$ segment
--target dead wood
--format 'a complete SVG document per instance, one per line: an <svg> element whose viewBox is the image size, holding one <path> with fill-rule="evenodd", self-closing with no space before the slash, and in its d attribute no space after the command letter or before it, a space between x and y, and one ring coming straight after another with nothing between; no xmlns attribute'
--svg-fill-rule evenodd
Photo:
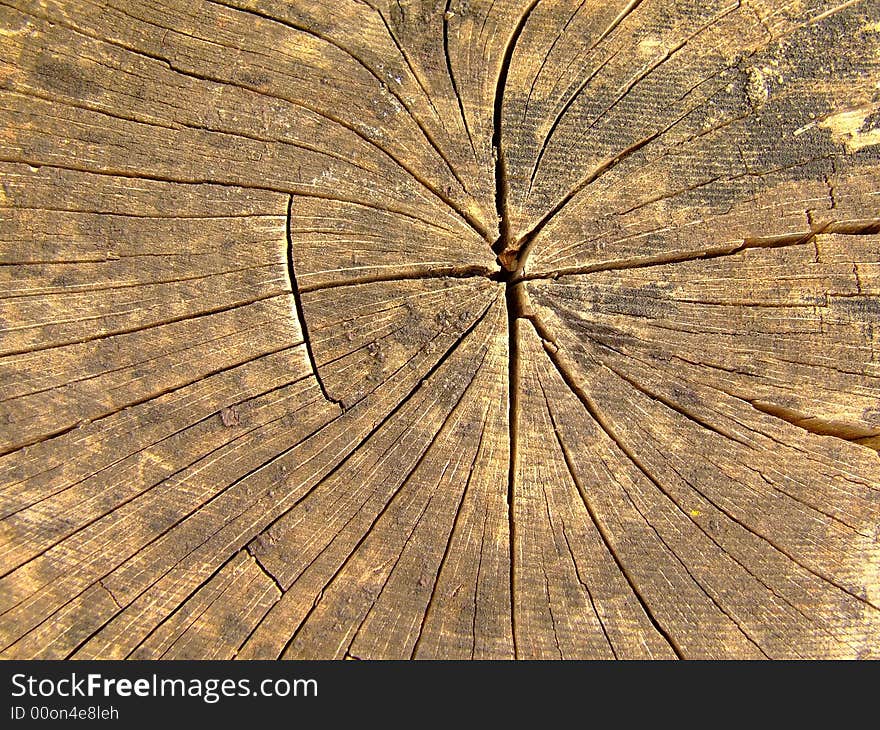
<svg viewBox="0 0 880 730"><path fill-rule="evenodd" d="M0 13L0 652L16 658L831 658L880 657L880 4L867 0L443 0L295 0L11 0Z"/></svg>

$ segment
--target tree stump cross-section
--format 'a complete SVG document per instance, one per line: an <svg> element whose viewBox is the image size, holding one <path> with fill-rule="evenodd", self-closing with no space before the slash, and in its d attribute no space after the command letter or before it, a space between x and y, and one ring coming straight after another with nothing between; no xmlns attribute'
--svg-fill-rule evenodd
<svg viewBox="0 0 880 730"><path fill-rule="evenodd" d="M2 0L0 27L0 656L8 658L878 658L880 649L880 6L875 0L189 0Z"/></svg>

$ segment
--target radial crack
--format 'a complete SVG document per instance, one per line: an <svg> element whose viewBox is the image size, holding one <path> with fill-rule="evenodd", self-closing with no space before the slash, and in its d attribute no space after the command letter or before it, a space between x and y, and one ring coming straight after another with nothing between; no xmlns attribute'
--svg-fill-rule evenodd
<svg viewBox="0 0 880 730"><path fill-rule="evenodd" d="M518 432L520 413L519 385L520 381L520 346L517 323L522 314L522 286L518 284L513 285L507 283L505 293L507 312L508 344L508 407L509 457L507 487L508 528L510 567L510 594L511 626L514 654L514 658L517 654L517 636L515 618L515 573L514 564L516 532L514 504L519 456L518 446L519 440Z"/></svg>
<svg viewBox="0 0 880 730"><path fill-rule="evenodd" d="M292 193L288 198L286 227L287 247L287 263L291 289L294 300L297 316L311 369L314 373L317 383L325 400L341 406L341 401L330 396L321 377L312 347L302 301L301 291L298 285L295 272L291 223L293 203Z"/></svg>
<svg viewBox="0 0 880 730"><path fill-rule="evenodd" d="M757 410L816 435L829 436L846 441L855 443L880 451L880 444L876 443L880 435L880 429L868 429L862 426L855 425L823 418L818 416L806 414L759 399L747 400L751 406Z"/></svg>
<svg viewBox="0 0 880 730"><path fill-rule="evenodd" d="M480 365L476 368L457 401L446 415L437 430L432 441L419 456L409 469L405 477L398 487L394 489L386 502L372 519L370 524L333 573L326 581L317 599L298 625L277 657L282 659L292 646L312 616L316 611L325 592L345 569L360 548L372 533L377 524L386 515L431 453L431 447L450 422L469 389L473 384L485 359L485 352ZM429 499L414 524L410 535L405 541L400 553L395 557L389 576L400 559L412 533L431 503ZM390 420L390 415L365 439L363 444L386 423ZM316 560L334 544L331 540L314 559ZM340 529L341 534L356 515L352 515ZM352 646L360 630L360 626L349 643L348 649ZM369 613L384 588L384 584L373 601ZM293 585L299 579L298 575L289 585ZM422 382L426 382L431 375L427 375ZM483 321L481 317L477 322ZM322 481L326 481L329 475Z"/></svg>
<svg viewBox="0 0 880 730"><path fill-rule="evenodd" d="M496 210L499 221L499 237L493 245L493 249L505 269L512 270L501 255L508 251L510 240L509 201L509 190L505 157L502 142L502 115L505 89L514 51L518 41L531 14L540 0L533 0L520 19L506 45L496 85L494 100L492 145L495 158Z"/></svg>
<svg viewBox="0 0 880 730"><path fill-rule="evenodd" d="M577 475L569 452L563 441L551 409L548 410L556 439L571 477L580 494L586 510L604 545L615 564L629 586L646 616L656 631L666 642L679 659L685 659L683 651L672 636L659 622L632 576L613 547L613 543L605 527L599 519L583 485Z"/></svg>
<svg viewBox="0 0 880 730"><path fill-rule="evenodd" d="M452 0L447 0L443 16L443 43L444 53L447 71L456 99L464 128L467 134L470 146L474 155L474 159L478 161L478 155L474 143L465 112L461 95L459 91L455 75L452 66L451 57L449 51L449 20L451 13L450 8Z"/></svg>
<svg viewBox="0 0 880 730"><path fill-rule="evenodd" d="M329 289L375 283L398 281L405 281L429 279L468 278L478 277L491 278L496 275L492 269L479 265L467 265L463 266L447 265L439 265L435 267L414 267L410 271L405 270L392 273L380 273L358 277L332 280L311 285L305 284L298 290L302 293L307 293Z"/></svg>
<svg viewBox="0 0 880 730"><path fill-rule="evenodd" d="M521 273L521 280L543 280L601 272L640 268L737 255L749 249L762 248L780 248L811 243L817 236L833 234L844 235L874 235L880 233L880 218L859 220L825 222L806 231L770 236L744 238L738 243L723 244L696 251L678 251L600 262L578 266L565 267L532 273Z"/></svg>
<svg viewBox="0 0 880 730"><path fill-rule="evenodd" d="M456 181L468 192L466 185L427 128L414 114L408 105L406 99L395 89L385 84L385 80L373 69L349 49L325 35L304 27L251 8L244 8L226 4L217 0L207 0L213 4L268 20L319 39L337 48L352 58L382 85L387 87L391 93L406 110L429 144L443 161ZM345 127L385 154L457 214L480 235L488 240L488 233L480 221L475 218L466 210L455 204L453 200L440 189L421 178L407 165L354 127L341 120L327 116L331 120ZM430 100L430 96L415 73L398 42L384 18L385 26L401 53L436 115L437 112ZM322 115L326 116L319 108L309 110Z"/></svg>
<svg viewBox="0 0 880 730"><path fill-rule="evenodd" d="M251 546L249 543L246 547L247 552L254 561L257 566L272 582L279 593L279 595L283 595L285 592L277 577L262 563L258 555Z"/></svg>
<svg viewBox="0 0 880 730"><path fill-rule="evenodd" d="M464 505L467 500L477 462L481 454L488 425L488 404L483 417L479 441L468 474L461 497L458 502L452 524L445 545L443 554L437 568L436 575L431 591L410 656L410 660L416 658L423 636L426 624L431 614L442 575L448 559L453 542L456 536ZM475 598L479 590L479 578L474 588ZM476 630L472 631L474 641L476 638ZM476 619L476 605L474 611L474 622Z"/></svg>

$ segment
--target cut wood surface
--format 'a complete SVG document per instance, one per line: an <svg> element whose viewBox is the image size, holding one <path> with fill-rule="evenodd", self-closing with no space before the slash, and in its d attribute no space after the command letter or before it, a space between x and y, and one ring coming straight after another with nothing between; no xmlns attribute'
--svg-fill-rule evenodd
<svg viewBox="0 0 880 730"><path fill-rule="evenodd" d="M880 658L880 4L874 0L63 0L0 0L0 656L7 658L524 658Z"/></svg>

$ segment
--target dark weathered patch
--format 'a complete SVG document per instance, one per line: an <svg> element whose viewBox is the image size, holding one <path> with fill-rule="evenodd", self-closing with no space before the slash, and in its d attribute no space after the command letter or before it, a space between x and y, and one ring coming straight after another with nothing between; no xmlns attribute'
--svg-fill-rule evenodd
<svg viewBox="0 0 880 730"><path fill-rule="evenodd" d="M89 78L88 73L83 67L60 57L53 56L49 54L43 54L37 59L32 73L35 82L39 85L51 90L79 99L85 99L97 95L98 91L97 85Z"/></svg>

